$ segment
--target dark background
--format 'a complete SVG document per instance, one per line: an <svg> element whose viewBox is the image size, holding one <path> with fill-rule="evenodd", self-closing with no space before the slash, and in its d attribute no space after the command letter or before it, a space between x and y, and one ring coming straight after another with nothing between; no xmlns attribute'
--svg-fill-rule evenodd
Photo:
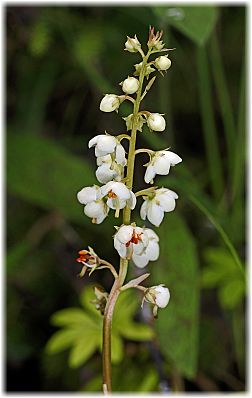
<svg viewBox="0 0 252 398"><path fill-rule="evenodd" d="M93 151L87 149L88 139L107 130L113 134L125 132L125 125L120 117L130 113L130 106L122 106L119 113L104 114L98 110L103 93L121 93L119 83L134 71L133 64L140 62L139 55L123 51L127 35L133 37L135 33L143 45L147 42L149 25L164 31L164 43L177 49L171 53L172 67L164 77L160 76L144 102L144 108L154 112L165 113L168 128L162 133L150 133L147 129L138 134L138 147L163 149L169 146L184 159L182 164L173 168L169 176L157 178L158 184L174 189L179 195L176 212L167 214L159 230L161 251L160 259L147 267L151 274L148 284L166 283L171 292L171 303L151 325L157 335L151 343L123 338L123 356L113 369L115 391L166 391L168 387L174 391L245 391L245 289L243 269L245 265L245 104L246 72L245 51L246 7L178 7L167 6L140 7L12 6L5 7L6 25L7 128L6 133L7 191L6 204L7 224L6 299L7 303L6 342L6 390L12 392L37 391L100 391L101 357L97 351L77 369L68 366L69 349L50 356L44 345L56 330L49 321L54 312L67 307L80 307L79 296L88 284L98 282L109 290L112 280L105 271L82 279L76 277L81 268L75 261L78 250L90 245L104 258L117 265L118 259L112 244L115 222L111 215L99 226L93 226L76 199L76 194L82 187L95 183L95 162ZM142 163L148 161L139 155L135 175L135 191L144 187ZM141 297L134 297L139 303L133 315L136 322L149 322L148 316L140 310ZM136 275L132 265L129 274Z"/></svg>

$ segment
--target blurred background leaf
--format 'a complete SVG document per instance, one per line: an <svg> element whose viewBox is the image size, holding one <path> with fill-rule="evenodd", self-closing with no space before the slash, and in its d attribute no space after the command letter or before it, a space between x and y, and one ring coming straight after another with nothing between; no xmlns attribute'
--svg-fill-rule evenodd
<svg viewBox="0 0 252 398"><path fill-rule="evenodd" d="M157 268L153 274L152 278L156 280L161 281L170 287L171 301L169 311L160 311L156 325L161 348L168 361L172 361L176 369L184 376L191 378L195 375L197 369L198 347L198 329L199 307L199 268L197 254L194 240L190 232L181 218L176 214L169 214L159 229L160 242L164 242Z"/></svg>

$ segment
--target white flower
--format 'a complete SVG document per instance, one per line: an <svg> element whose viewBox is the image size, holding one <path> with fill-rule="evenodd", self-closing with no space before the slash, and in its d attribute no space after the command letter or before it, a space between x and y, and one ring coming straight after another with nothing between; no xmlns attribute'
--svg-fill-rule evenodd
<svg viewBox="0 0 252 398"><path fill-rule="evenodd" d="M126 185L121 182L110 181L105 186L101 187L98 193L98 198L107 198L106 203L108 207L116 211L116 217L120 216L119 215L119 211L127 205L132 209L134 209L136 204L136 198L134 193L126 187Z"/></svg>
<svg viewBox="0 0 252 398"><path fill-rule="evenodd" d="M125 166L126 164L125 151L119 140L115 137L107 134L101 134L94 137L89 141L88 146L90 148L94 146L95 146L95 153L96 157L103 157L109 154L114 154L115 156L115 161L119 164Z"/></svg>
<svg viewBox="0 0 252 398"><path fill-rule="evenodd" d="M170 294L169 289L162 284L155 286L153 286L147 289L144 299L148 302L149 302L155 305L160 308L164 308L168 305L170 298Z"/></svg>
<svg viewBox="0 0 252 398"><path fill-rule="evenodd" d="M133 94L137 91L139 87L139 83L138 79L137 79L133 77L128 77L128 78L124 80L122 86L122 90L127 94Z"/></svg>
<svg viewBox="0 0 252 398"><path fill-rule="evenodd" d="M101 101L100 106L100 110L104 112L111 112L119 108L120 104L120 101L117 95L111 94L106 94L102 100Z"/></svg>
<svg viewBox="0 0 252 398"><path fill-rule="evenodd" d="M109 211L109 207L106 204L102 199L98 198L98 193L100 189L100 188L94 185L93 187L86 187L77 193L77 198L80 203L86 206L84 208L84 212L88 217L92 218L92 222L96 224L100 224L107 216Z"/></svg>
<svg viewBox="0 0 252 398"><path fill-rule="evenodd" d="M165 130L166 124L166 122L162 115L161 115L158 113L151 113L147 118L147 124L150 129L154 131L161 131Z"/></svg>
<svg viewBox="0 0 252 398"><path fill-rule="evenodd" d="M115 161L112 160L112 156L109 154L101 157L97 157L97 163L98 167L96 171L96 176L99 182L103 184L105 184L110 181L113 180L117 181L121 181L123 174L124 166L119 164Z"/></svg>
<svg viewBox="0 0 252 398"><path fill-rule="evenodd" d="M164 217L164 212L170 212L174 210L176 204L175 200L178 199L178 195L173 191L166 188L159 188L161 189L154 190L151 195L144 197L145 200L141 207L140 212L140 216L144 221L147 217L150 222L154 225L158 227L161 223Z"/></svg>
<svg viewBox="0 0 252 398"><path fill-rule="evenodd" d="M162 175L166 175L169 173L170 167L175 165L181 162L182 160L178 155L173 152L166 150L162 150L164 151L160 151L156 152L152 159L149 163L146 170L144 179L146 183L153 183L153 180L156 175L157 174Z"/></svg>
<svg viewBox="0 0 252 398"><path fill-rule="evenodd" d="M117 251L122 258L132 259L137 267L142 268L146 266L149 261L155 261L159 256L159 247L158 243L159 239L158 237L152 230L144 228L136 227L132 225L122 225L118 230L114 237L114 246Z"/></svg>
<svg viewBox="0 0 252 398"><path fill-rule="evenodd" d="M145 228L143 228L145 239L147 243L143 250L137 250L135 249L133 253L132 258L133 261L137 267L141 268L145 267L148 263L150 261L155 261L158 259L159 255L159 239L157 235L153 230Z"/></svg>
<svg viewBox="0 0 252 398"><path fill-rule="evenodd" d="M169 69L171 65L171 61L168 57L168 55L164 55L157 58L156 59L154 62L154 64L158 70L167 70Z"/></svg>
<svg viewBox="0 0 252 398"><path fill-rule="evenodd" d="M131 38L127 36L127 41L125 43L125 50L129 51L130 52L138 52L140 48L141 50L141 45L137 38L136 34L134 38Z"/></svg>

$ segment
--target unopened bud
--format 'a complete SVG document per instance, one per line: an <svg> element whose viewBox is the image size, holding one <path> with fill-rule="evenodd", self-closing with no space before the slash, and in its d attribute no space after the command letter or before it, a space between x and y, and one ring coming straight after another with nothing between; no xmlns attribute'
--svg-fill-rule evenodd
<svg viewBox="0 0 252 398"><path fill-rule="evenodd" d="M137 38L136 34L134 38L131 38L127 36L127 41L125 43L125 50L129 51L130 52L138 52L140 48L141 50L141 45Z"/></svg>
<svg viewBox="0 0 252 398"><path fill-rule="evenodd" d="M150 129L154 131L161 131L165 130L166 124L166 122L162 115L161 115L158 113L153 113L149 115L147 119L147 124Z"/></svg>
<svg viewBox="0 0 252 398"><path fill-rule="evenodd" d="M139 87L139 83L138 79L137 79L133 77L128 77L128 78L124 80L122 86L122 90L127 94L133 94L137 91Z"/></svg>
<svg viewBox="0 0 252 398"><path fill-rule="evenodd" d="M120 104L120 100L117 95L111 94L106 94L102 100L100 104L100 110L104 112L111 112L119 108Z"/></svg>
<svg viewBox="0 0 252 398"><path fill-rule="evenodd" d="M161 71L168 70L171 66L171 61L166 54L165 56L161 56L155 59L157 60L154 61L155 67L159 70L163 70Z"/></svg>

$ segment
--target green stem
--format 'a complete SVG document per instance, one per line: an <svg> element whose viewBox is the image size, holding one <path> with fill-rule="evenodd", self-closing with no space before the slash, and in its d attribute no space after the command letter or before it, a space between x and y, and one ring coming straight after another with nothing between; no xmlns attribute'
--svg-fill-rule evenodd
<svg viewBox="0 0 252 398"><path fill-rule="evenodd" d="M120 293L120 289L124 282L127 274L128 260L120 258L120 263L119 276L115 280L108 298L104 314L103 327L103 389L104 393L112 393L111 360L111 335L112 321L115 304ZM135 155L135 151L137 130L138 114L141 101L142 89L145 73L145 69L150 52L150 51L143 57L143 64L139 78L139 87L134 105L132 121L132 127L128 158L126 181L126 184L129 189L132 189L134 173ZM131 218L131 209L127 206L126 206L123 213L123 224L130 224Z"/></svg>

